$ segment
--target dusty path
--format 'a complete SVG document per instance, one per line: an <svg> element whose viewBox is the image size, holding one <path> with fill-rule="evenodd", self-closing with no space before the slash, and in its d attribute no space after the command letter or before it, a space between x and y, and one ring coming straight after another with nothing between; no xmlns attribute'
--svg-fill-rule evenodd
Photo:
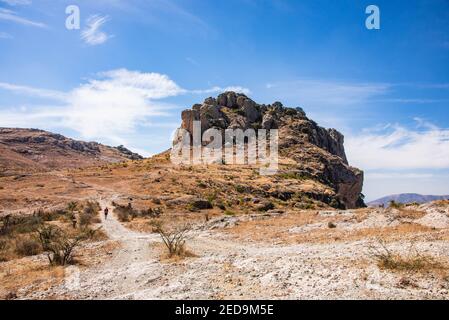
<svg viewBox="0 0 449 320"><path fill-rule="evenodd" d="M158 236L154 234L142 234L134 232L124 227L117 219L114 214L109 214L107 220L101 212L100 214L102 222L101 225L111 240L119 241L121 247L115 251L113 258L104 264L85 270L78 271L72 267L71 274L67 277L68 281L57 287L51 289L51 295L62 296L79 299L133 299L132 293L139 290L139 286L148 282L154 275L153 271L160 270L157 254L151 250L150 244L160 240ZM115 197L109 198L102 198L99 202L102 208L113 208L112 203Z"/></svg>

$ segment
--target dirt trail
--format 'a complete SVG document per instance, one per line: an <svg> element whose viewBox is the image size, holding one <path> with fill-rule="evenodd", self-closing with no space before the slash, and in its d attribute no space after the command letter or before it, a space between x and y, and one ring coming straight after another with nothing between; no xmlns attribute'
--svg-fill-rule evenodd
<svg viewBox="0 0 449 320"><path fill-rule="evenodd" d="M157 272L160 268L157 254L151 250L150 244L160 240L158 236L154 234L141 234L130 230L124 227L117 219L114 214L110 214L106 220L104 215L101 211L101 226L111 240L115 240L120 242L120 248L116 250L112 259L104 264L78 272L77 269L72 268L66 282L55 288L50 288L51 295L82 299L132 299L132 293L139 290L140 285L147 282L153 275L153 271ZM117 197L101 198L99 202L102 208L108 207L112 211L112 201ZM50 293L41 292L36 295L42 294L44 296Z"/></svg>

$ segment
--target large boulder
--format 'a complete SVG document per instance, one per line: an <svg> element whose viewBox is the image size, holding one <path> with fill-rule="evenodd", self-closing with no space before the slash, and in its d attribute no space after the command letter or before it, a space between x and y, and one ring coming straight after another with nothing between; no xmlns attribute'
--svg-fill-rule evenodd
<svg viewBox="0 0 449 320"><path fill-rule="evenodd" d="M262 128L268 130L273 129L277 129L277 125L275 116L271 114L268 113L263 116L262 124Z"/></svg>

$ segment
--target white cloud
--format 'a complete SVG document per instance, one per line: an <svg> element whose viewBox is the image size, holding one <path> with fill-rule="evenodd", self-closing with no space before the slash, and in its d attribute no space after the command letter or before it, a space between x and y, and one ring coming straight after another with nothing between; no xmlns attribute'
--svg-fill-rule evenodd
<svg viewBox="0 0 449 320"><path fill-rule="evenodd" d="M414 119L418 121L419 128L415 130L411 130L399 125L390 125L380 129L370 130L366 130L359 135L348 136L346 140L346 147L349 158L352 164L366 170L391 170L422 169L444 169L449 168L449 129L443 129L419 119Z"/></svg>
<svg viewBox="0 0 449 320"><path fill-rule="evenodd" d="M0 20L4 20L9 21L27 26L29 26L43 28L47 27L46 24L39 22L34 21L17 15L14 11L6 9L0 8Z"/></svg>
<svg viewBox="0 0 449 320"><path fill-rule="evenodd" d="M0 82L0 88L18 93L29 94L34 96L53 99L63 103L47 107L18 108L0 111L0 126L22 126L38 125L68 128L77 132L85 139L101 139L118 143L124 143L122 136L132 133L139 124L147 122L150 117L160 115L165 115L167 110L170 106L156 100L181 94L186 92L167 76L155 73L144 73L121 69L105 72L68 92L63 92L19 86Z"/></svg>
<svg viewBox="0 0 449 320"><path fill-rule="evenodd" d="M11 39L14 37L10 34L5 32L0 32L0 39Z"/></svg>
<svg viewBox="0 0 449 320"><path fill-rule="evenodd" d="M11 6L27 6L31 4L33 2L30 0L0 0L0 1L5 3Z"/></svg>
<svg viewBox="0 0 449 320"><path fill-rule="evenodd" d="M31 5L32 3L32 1L30 0L0 0L0 1L5 3L11 6L24 5Z"/></svg>
<svg viewBox="0 0 449 320"><path fill-rule="evenodd" d="M34 88L32 87L16 85L2 82L0 82L0 89L2 89L18 93L46 98L56 99L63 100L66 98L66 94L58 91Z"/></svg>
<svg viewBox="0 0 449 320"><path fill-rule="evenodd" d="M105 43L111 36L100 30L100 28L110 19L106 16L93 15L88 18L87 23L87 27L83 30L81 34L81 38L89 45L99 45Z"/></svg>

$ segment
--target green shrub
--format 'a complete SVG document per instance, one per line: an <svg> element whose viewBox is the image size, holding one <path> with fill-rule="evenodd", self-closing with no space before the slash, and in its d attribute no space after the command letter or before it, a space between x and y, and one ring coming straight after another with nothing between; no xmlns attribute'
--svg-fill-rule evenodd
<svg viewBox="0 0 449 320"><path fill-rule="evenodd" d="M133 208L130 202L127 206L123 206L118 204L113 204L116 206L115 207L114 211L117 216L118 220L122 222L128 222L133 218L138 216L139 212L133 209Z"/></svg>
<svg viewBox="0 0 449 320"><path fill-rule="evenodd" d="M43 209L39 209L39 210L34 212L33 215L37 216L38 217L44 221L54 221L60 218L61 216L61 211L44 211ZM63 213L65 213L64 211Z"/></svg>
<svg viewBox="0 0 449 320"><path fill-rule="evenodd" d="M99 206L98 202L89 201L84 205L83 210L83 211L85 214L89 214L95 216L98 214L101 209L100 204Z"/></svg>
<svg viewBox="0 0 449 320"><path fill-rule="evenodd" d="M0 239L0 262L8 261L8 246L9 248L8 242L6 239Z"/></svg>
<svg viewBox="0 0 449 320"><path fill-rule="evenodd" d="M45 226L37 231L40 243L43 251L46 252L50 265L58 265L65 266L74 262L74 256L75 248L79 246L81 242L94 236L95 230L86 229L78 235L72 238L68 234L58 227L49 225L51 226Z"/></svg>
<svg viewBox="0 0 449 320"><path fill-rule="evenodd" d="M12 226L11 231L14 233L22 234L35 232L38 228L42 226L43 222L42 218L38 216L34 215L30 216L25 216L15 217L12 221Z"/></svg>
<svg viewBox="0 0 449 320"><path fill-rule="evenodd" d="M213 205L210 201L206 200L196 200L188 205L187 208L190 211L195 211L202 210L213 209Z"/></svg>
<svg viewBox="0 0 449 320"><path fill-rule="evenodd" d="M115 214L117 214L117 217L120 222L129 222L130 220L130 216L128 211L119 211Z"/></svg>
<svg viewBox="0 0 449 320"><path fill-rule="evenodd" d="M225 210L224 214L228 216L235 216L236 214L236 213L230 210Z"/></svg>
<svg viewBox="0 0 449 320"><path fill-rule="evenodd" d="M16 253L21 256L25 257L28 256L33 256L38 254L41 253L41 248L40 244L38 240L34 238L20 238L16 240L15 249Z"/></svg>
<svg viewBox="0 0 449 320"><path fill-rule="evenodd" d="M340 206L340 204L338 200L334 198L334 200L333 198L329 204L329 206L334 207L332 208L338 209Z"/></svg>
<svg viewBox="0 0 449 320"><path fill-rule="evenodd" d="M389 207L397 209L403 208L401 207L405 206L401 203L394 201L396 200L391 200L389 204Z"/></svg>
<svg viewBox="0 0 449 320"><path fill-rule="evenodd" d="M246 188L244 186L240 185L236 185L235 188L236 191L240 193L244 193L246 192Z"/></svg>

